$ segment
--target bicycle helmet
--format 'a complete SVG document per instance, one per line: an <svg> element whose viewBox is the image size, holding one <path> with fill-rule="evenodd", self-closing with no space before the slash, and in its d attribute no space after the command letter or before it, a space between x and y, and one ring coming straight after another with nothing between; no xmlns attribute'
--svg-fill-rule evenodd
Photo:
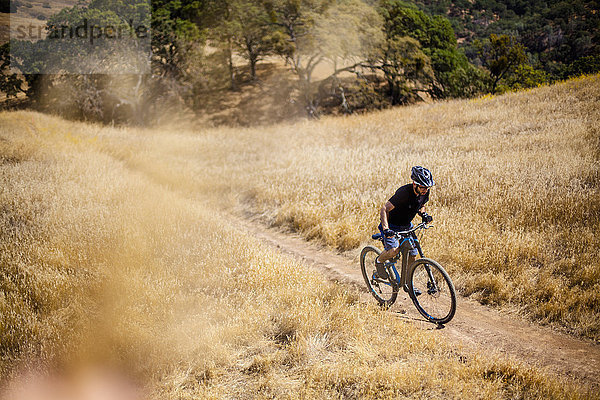
<svg viewBox="0 0 600 400"><path fill-rule="evenodd" d="M412 167L411 178L412 180L419 185L427 187L430 187L435 185L431 172L427 169L423 167L419 166Z"/></svg>

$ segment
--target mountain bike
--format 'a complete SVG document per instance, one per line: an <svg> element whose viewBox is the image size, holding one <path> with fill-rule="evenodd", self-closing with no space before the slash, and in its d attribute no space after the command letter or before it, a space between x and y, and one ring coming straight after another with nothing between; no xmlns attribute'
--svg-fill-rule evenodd
<svg viewBox="0 0 600 400"><path fill-rule="evenodd" d="M406 291L420 314L428 320L441 325L449 322L454 316L456 309L456 296L453 284L448 274L439 263L429 258L425 258L416 231L428 229L432 227L424 222L406 231L394 232L400 243L400 253L384 264L388 275L388 279L381 279L376 272L375 260L382 251L372 246L367 246L361 251L360 260L362 274L369 290L382 307L389 308L396 300L400 289ZM407 266L409 251L416 248L420 256L411 265ZM372 239L384 242L382 233L372 235ZM401 259L402 263L401 274L396 267L396 262Z"/></svg>

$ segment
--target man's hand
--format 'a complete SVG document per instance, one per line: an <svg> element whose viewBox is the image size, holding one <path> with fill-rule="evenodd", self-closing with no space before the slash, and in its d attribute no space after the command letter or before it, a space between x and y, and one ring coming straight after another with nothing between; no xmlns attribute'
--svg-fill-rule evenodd
<svg viewBox="0 0 600 400"><path fill-rule="evenodd" d="M422 220L422 222L427 223L429 223L433 221L433 217L428 214L424 212L421 214Z"/></svg>
<svg viewBox="0 0 600 400"><path fill-rule="evenodd" d="M385 229L383 232L384 236L387 237L392 237L396 234L395 233L393 230L389 229Z"/></svg>

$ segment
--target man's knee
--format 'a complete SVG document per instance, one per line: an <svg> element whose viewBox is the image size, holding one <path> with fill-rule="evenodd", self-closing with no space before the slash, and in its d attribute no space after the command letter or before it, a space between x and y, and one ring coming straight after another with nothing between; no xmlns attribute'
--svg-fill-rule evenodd
<svg viewBox="0 0 600 400"><path fill-rule="evenodd" d="M399 247L392 247L386 250L385 250L383 254L387 255L389 259L390 258L397 256L399 253Z"/></svg>

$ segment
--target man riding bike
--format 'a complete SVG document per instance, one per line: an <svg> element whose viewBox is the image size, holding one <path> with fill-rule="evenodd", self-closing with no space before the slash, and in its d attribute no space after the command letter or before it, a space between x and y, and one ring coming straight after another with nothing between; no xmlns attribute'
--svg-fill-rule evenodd
<svg viewBox="0 0 600 400"><path fill-rule="evenodd" d="M425 212L425 204L429 199L429 190L435 183L429 170L420 166L416 166L412 168L411 175L412 182L399 188L391 198L381 207L380 214L381 223L378 227L383 235L384 251L380 254L376 260L377 275L382 279L388 279L388 274L384 265L386 261L398 255L400 248L398 240L395 236L395 232L405 231L412 228L412 221L418 213L422 218L423 222L430 222L434 219ZM418 253L417 249L412 249L409 253L408 262L404 265L408 266L412 264ZM403 276L406 276L406 271L403 271Z"/></svg>

